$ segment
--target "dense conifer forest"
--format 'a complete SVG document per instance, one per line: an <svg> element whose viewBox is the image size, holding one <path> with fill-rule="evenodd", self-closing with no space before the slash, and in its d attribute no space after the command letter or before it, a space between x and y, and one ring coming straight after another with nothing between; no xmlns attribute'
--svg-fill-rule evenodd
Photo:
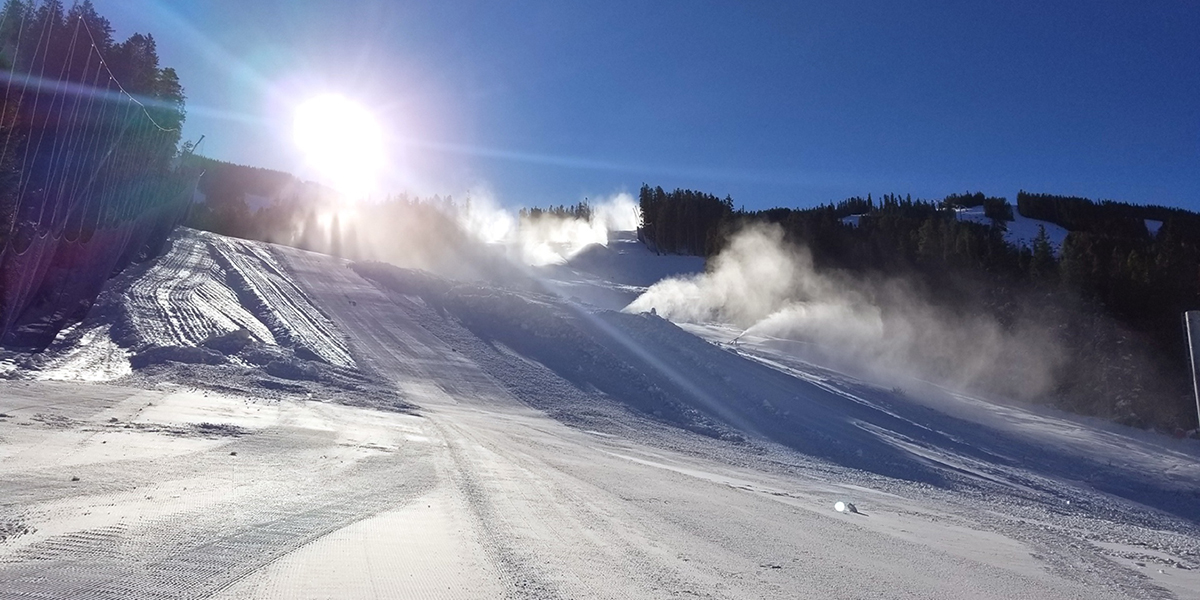
<svg viewBox="0 0 1200 600"><path fill-rule="evenodd" d="M219 161L195 154L188 157L189 164L202 173L197 186L201 201L194 203L184 225L224 235L271 242L288 243L293 232L315 218L318 208L332 202L336 195L332 190L311 182L304 182L289 173Z"/></svg>
<svg viewBox="0 0 1200 600"><path fill-rule="evenodd" d="M174 69L160 66L154 36L137 32L120 43L113 38L114 30L108 19L98 13L90 0L82 0L66 8L61 0L24 1L8 0L0 11L0 70L14 74L6 86L0 125L0 244L14 231L21 194L32 195L56 185L67 161L75 161L83 171L111 166L104 160L117 144L139 151L117 167L146 178L165 171L175 154L185 116L183 88ZM129 108L120 105L104 111L104 102L116 103L117 93L127 93L140 100L156 127L132 126ZM86 223L98 221L99 215L78 215L73 217ZM78 101L63 94L72 90L89 101ZM92 202L89 209L100 212L102 203ZM73 154L63 154L66 146L72 145Z"/></svg>

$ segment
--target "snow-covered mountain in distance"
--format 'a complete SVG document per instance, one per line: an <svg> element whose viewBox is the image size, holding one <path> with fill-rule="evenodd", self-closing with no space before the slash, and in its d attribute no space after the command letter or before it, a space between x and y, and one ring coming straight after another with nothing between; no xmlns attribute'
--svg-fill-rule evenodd
<svg viewBox="0 0 1200 600"><path fill-rule="evenodd" d="M824 364L797 341L750 335L723 323L675 324L654 315L616 311L662 277L697 273L704 265L695 257L658 256L624 232L559 264L496 281L457 281L381 263L358 263L284 247L181 229L166 255L115 278L87 318L40 355L4 354L0 393L0 585L16 597L30 596L171 597L367 597L381 589L465 597L528 596L930 597L1179 598L1200 596L1200 448L1194 440L1179 440L1047 410L998 403L910 378L874 384ZM834 512L838 500L854 503L858 513Z"/></svg>
<svg viewBox="0 0 1200 600"><path fill-rule="evenodd" d="M1014 207L1013 220L1004 222L1005 231L1004 236L1005 240L1018 247L1027 247L1032 248L1033 242L1039 234L1039 228L1044 229L1051 245L1056 252L1060 251L1068 233L1066 229L1056 224L1023 216ZM986 225L991 225L992 220L985 216L983 206L955 210L958 219L980 223Z"/></svg>
<svg viewBox="0 0 1200 600"><path fill-rule="evenodd" d="M1039 232L1039 227L1045 230L1050 243L1056 252L1060 251L1068 233L1066 229L1059 225L1050 222L1023 216L1014 208L1013 220L1004 222L1004 239L1018 248L1023 247L1031 247ZM984 207L977 207L955 209L956 217L960 220L974 222L990 226L993 221L984 214ZM1148 233L1152 236L1156 235L1162 225L1161 221L1146 219L1145 223ZM852 215L842 219L842 222L856 227L862 215Z"/></svg>

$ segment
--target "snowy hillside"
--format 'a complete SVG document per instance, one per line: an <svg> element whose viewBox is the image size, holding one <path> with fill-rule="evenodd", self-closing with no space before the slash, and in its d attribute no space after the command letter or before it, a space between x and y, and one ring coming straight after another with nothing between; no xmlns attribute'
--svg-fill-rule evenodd
<svg viewBox="0 0 1200 600"><path fill-rule="evenodd" d="M821 354L796 342L743 332L724 324L677 325L652 314L616 312L660 278L703 270L698 258L654 255L628 233L506 285L461 282L381 263L352 263L329 256L182 230L167 255L114 281L88 318L41 356L5 354L8 381L0 381L0 550L0 595L146 598L379 597L381 589L401 597L619 597L1194 598L1200 594L1200 444L998 403L901 377L880 386L821 365ZM857 512L835 512L837 501L853 503Z"/></svg>
<svg viewBox="0 0 1200 600"><path fill-rule="evenodd" d="M1014 220L1005 222L1005 228L1004 237L1006 241L1018 247L1031 247L1039 232L1039 227L1044 228L1051 244L1057 251L1061 249L1064 240L1069 232L1065 228L1053 223L1025 217L1014 210ZM955 214L959 220L968 221L991 226L992 220L985 216L983 206L957 209ZM862 215L851 215L841 219L842 223L857 227ZM1162 222L1146 220L1147 228L1151 235L1155 235Z"/></svg>
<svg viewBox="0 0 1200 600"><path fill-rule="evenodd" d="M704 269L704 258L679 255L657 254L638 241L635 231L610 232L608 245L594 244L584 249L562 265L552 265L541 268L539 275L545 283L567 298L574 298L593 306L615 310L623 309L649 286L665 278L699 272Z"/></svg>
<svg viewBox="0 0 1200 600"><path fill-rule="evenodd" d="M1039 228L1044 228L1049 239L1051 245L1057 252L1061 249L1068 232L1065 228L1053 223L1025 217L1014 209L1013 214L1014 220L1005 222L1004 240L1018 247L1032 247L1033 241L1039 235ZM986 225L991 225L993 221L985 216L983 206L956 210L958 219L975 222Z"/></svg>

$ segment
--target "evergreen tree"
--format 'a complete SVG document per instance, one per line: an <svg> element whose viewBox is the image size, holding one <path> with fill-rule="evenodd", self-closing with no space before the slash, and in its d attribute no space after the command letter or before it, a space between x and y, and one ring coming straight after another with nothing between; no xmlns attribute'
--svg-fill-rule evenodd
<svg viewBox="0 0 1200 600"><path fill-rule="evenodd" d="M1039 225L1039 231L1032 243L1032 259L1030 265L1030 275L1035 280L1044 280L1053 278L1056 273L1056 262L1054 254L1054 250L1044 226Z"/></svg>

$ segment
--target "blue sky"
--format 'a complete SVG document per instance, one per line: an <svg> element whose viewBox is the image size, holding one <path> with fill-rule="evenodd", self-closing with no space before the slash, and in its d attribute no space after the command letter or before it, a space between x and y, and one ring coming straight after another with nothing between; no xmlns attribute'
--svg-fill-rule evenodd
<svg viewBox="0 0 1200 600"><path fill-rule="evenodd" d="M898 192L931 199L967 189L1013 198L1018 189L1200 208L1200 2L855 2L524 2L518 3L283 0L93 0L123 37L137 30L155 34L164 66L176 67L188 94L187 138L206 136L202 152L219 159L304 173L289 134L294 103L322 92L339 92L370 106L388 130L389 190L433 194L490 193L507 205L545 205L636 190L642 183L728 194L745 207L805 206L860 194Z"/></svg>

